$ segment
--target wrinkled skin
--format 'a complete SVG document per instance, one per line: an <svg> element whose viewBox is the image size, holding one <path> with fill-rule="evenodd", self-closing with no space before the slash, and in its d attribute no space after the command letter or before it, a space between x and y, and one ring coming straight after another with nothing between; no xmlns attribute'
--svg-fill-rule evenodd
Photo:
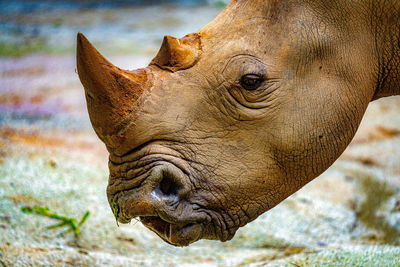
<svg viewBox="0 0 400 267"><path fill-rule="evenodd" d="M77 60L79 76L85 88L89 112L94 129L110 152L110 176L107 194L111 206L120 223L126 223L135 217L169 243L184 246L201 239L230 240L238 229L276 205L327 169L342 153L353 137L369 102L380 97L399 94L400 50L400 4L398 0L387 1L347 0L317 1L238 0L232 2L218 17L201 30L178 41L167 36L158 55L147 68L129 72L118 69L103 58L82 35L78 33L78 51ZM242 85L243 77L250 74L261 78L257 88L249 90Z"/></svg>

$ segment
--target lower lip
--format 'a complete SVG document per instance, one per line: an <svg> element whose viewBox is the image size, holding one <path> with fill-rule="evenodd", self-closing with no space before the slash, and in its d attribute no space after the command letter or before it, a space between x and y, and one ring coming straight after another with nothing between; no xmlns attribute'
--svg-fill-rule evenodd
<svg viewBox="0 0 400 267"><path fill-rule="evenodd" d="M191 223L183 226L180 226L173 224L167 222L158 217L140 217L142 223L147 227L159 235L163 239L169 243L173 245L186 246L200 239L202 228L201 224L195 224Z"/></svg>
<svg viewBox="0 0 400 267"><path fill-rule="evenodd" d="M154 231L155 232L163 238L169 239L170 235L170 232L171 224L165 221L158 217L148 216L144 217L140 217L141 222L147 227Z"/></svg>

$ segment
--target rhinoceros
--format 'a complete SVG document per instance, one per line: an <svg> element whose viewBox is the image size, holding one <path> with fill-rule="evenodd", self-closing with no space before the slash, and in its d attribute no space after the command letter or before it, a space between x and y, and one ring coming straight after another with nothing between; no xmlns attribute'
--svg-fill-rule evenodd
<svg viewBox="0 0 400 267"><path fill-rule="evenodd" d="M131 71L118 68L104 58L80 32L77 37L77 69L85 91L87 106L93 128L109 152L109 180L107 194L110 205L118 221L123 224L138 216L142 223L171 245L184 246L201 239L208 239L225 241L231 239L237 230L276 205L326 170L341 154L353 138L369 102L382 97L400 94L400 0L233 0L215 19L199 31L180 38L165 36L159 51L147 67Z"/></svg>

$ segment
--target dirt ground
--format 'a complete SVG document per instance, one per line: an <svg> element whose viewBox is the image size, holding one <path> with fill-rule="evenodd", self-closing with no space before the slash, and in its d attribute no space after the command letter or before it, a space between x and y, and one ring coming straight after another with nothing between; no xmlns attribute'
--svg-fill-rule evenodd
<svg viewBox="0 0 400 267"><path fill-rule="evenodd" d="M118 226L108 205L105 192L108 177L107 152L92 130L86 110L83 90L75 70L74 54L68 51L62 54L44 53L27 53L24 57L0 57L0 266L400 266L400 97L385 98L371 103L354 140L335 164L319 177L279 205L240 230L232 240L224 243L204 240L185 248L177 248L167 244L137 222ZM21 212L21 206L45 206L58 214L80 219L88 209L91 214L82 226L79 238L75 238L71 232L66 233L66 228L46 229L57 221L53 219ZM142 51L111 56L110 60L120 67L131 69L148 64L150 57Z"/></svg>

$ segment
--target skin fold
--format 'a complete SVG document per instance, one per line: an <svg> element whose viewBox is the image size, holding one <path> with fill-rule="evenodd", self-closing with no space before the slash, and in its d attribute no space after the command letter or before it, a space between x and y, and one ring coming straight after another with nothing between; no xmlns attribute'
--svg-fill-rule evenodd
<svg viewBox="0 0 400 267"><path fill-rule="evenodd" d="M179 39L166 36L159 52L147 68L131 71L121 70L102 57L82 34L78 33L77 60L78 73L85 90L89 113L93 127L110 152L109 164L110 174L107 196L114 213L122 224L136 217L168 243L182 247L201 239L230 240L238 229L279 203L326 170L341 154L353 138L369 102L382 97L400 94L400 2L396 0L377 1L361 0L311 0L307 1L247 0L233 0L219 16L199 31Z"/></svg>

